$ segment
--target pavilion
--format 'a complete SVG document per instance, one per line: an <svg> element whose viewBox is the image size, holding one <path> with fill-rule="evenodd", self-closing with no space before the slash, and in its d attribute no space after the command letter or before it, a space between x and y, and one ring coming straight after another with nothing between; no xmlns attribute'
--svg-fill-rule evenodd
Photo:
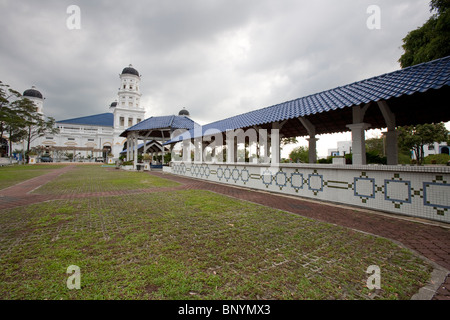
<svg viewBox="0 0 450 320"><path fill-rule="evenodd" d="M172 144L189 139L193 141L197 138L206 137L208 132L221 132L225 141L227 131L241 129L246 130L251 128L271 130L278 129L280 138L309 136L309 163L316 163L316 135L352 131L352 143L353 165L366 165L364 132L368 129L380 129L387 128L386 137L388 165L396 165L398 161L396 126L450 121L449 99L450 95L450 56L407 68L301 98L214 122L196 129L191 129L188 134L176 137L166 144ZM279 163L280 157L279 148L272 148L272 162ZM279 145L279 141L272 141L272 145Z"/></svg>
<svg viewBox="0 0 450 320"><path fill-rule="evenodd" d="M171 168L165 168L166 172L222 183L353 205L395 213L442 221L450 223L450 167L424 167L398 166L397 126L424 124L450 121L450 60L449 56L304 97L217 121L200 127L196 126L162 143L171 147L180 142L185 146L195 145L195 161L191 162L187 156L180 161L173 161ZM324 165L316 164L317 135L342 132L351 131L353 161L352 165ZM309 136L309 164L280 164L280 138ZM365 131L369 129L387 129L385 133L387 165L366 165ZM256 132L258 144L262 145L263 153L257 156L268 161L250 163L237 159L237 145L247 141L238 139L236 132L243 134L245 139L250 137L252 132ZM211 155L218 148L226 149L226 162L219 161L215 158L209 162L205 160L206 148L212 150Z"/></svg>
<svg viewBox="0 0 450 320"><path fill-rule="evenodd" d="M185 109L181 109L178 115L151 117L142 121L122 132L120 136L127 138L127 148L120 153L126 153L126 161L134 160L134 168L137 168L137 157L140 150L144 153L148 152L152 153L152 159L155 154L159 154L162 155L162 161L164 164L164 156L167 151L172 151L172 147L163 147L164 143L170 140L173 135L178 135L199 125L189 118L189 112ZM139 141L144 141L140 145Z"/></svg>

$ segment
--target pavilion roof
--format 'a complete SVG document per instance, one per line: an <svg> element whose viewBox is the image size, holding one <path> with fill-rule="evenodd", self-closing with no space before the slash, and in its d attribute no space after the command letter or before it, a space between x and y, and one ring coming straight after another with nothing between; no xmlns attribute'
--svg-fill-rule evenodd
<svg viewBox="0 0 450 320"><path fill-rule="evenodd" d="M184 116L168 115L170 116L165 116L151 117L144 120L129 128L122 133L121 134L122 137L126 137L128 132L147 132L151 130L155 130L156 131L161 130L165 130L188 129L186 130L192 129L196 126L199 126L193 120L188 117Z"/></svg>
<svg viewBox="0 0 450 320"><path fill-rule="evenodd" d="M378 101L386 101L396 117L396 125L406 125L446 121L450 121L450 56L406 68L311 95L217 121L189 131L189 135L185 134L178 136L167 143L174 143L185 139L203 136L209 130L215 130L223 133L229 130L243 129L255 127L270 128L272 123L285 121L281 133L285 137L307 136L308 132L298 121L299 116L309 120L316 128L316 134L343 132L350 130L345 126L352 123L352 106L370 105L366 113L364 121L371 124L371 128L386 128L385 121L379 109L374 107Z"/></svg>

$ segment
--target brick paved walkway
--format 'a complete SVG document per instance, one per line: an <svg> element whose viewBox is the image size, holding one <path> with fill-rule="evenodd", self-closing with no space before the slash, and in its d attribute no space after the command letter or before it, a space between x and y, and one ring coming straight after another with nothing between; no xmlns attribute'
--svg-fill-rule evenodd
<svg viewBox="0 0 450 320"><path fill-rule="evenodd" d="M30 193L36 188L54 179L61 174L73 169L76 166L67 166L10 187L0 190L0 210L20 206L51 200L110 196L143 193L162 192L173 190L192 189L198 189L207 190L251 202L298 214L302 216L354 229L388 238L401 243L405 246L415 251L446 269L450 271L450 226L445 224L425 222L372 212L367 210L355 209L337 205L320 203L299 198L241 188L182 177L155 171L150 172L149 174L179 182L180 186L168 188L156 188L64 195L36 195ZM450 273L443 284L441 284L433 299L438 300L450 300Z"/></svg>

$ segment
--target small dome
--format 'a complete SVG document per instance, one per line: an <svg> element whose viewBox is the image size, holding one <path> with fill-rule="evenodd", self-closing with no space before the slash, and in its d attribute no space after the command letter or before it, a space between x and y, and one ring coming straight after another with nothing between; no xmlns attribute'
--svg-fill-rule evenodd
<svg viewBox="0 0 450 320"><path fill-rule="evenodd" d="M135 75L139 77L140 76L138 71L132 67L131 63L129 66L129 67L124 68L122 72L122 74L128 74Z"/></svg>
<svg viewBox="0 0 450 320"><path fill-rule="evenodd" d="M36 98L43 99L43 97L41 93L37 90L36 90L35 86L32 86L32 88L27 90L23 92L23 96L26 97L32 97Z"/></svg>
<svg viewBox="0 0 450 320"><path fill-rule="evenodd" d="M183 109L179 111L179 116L190 116L189 112L184 107Z"/></svg>

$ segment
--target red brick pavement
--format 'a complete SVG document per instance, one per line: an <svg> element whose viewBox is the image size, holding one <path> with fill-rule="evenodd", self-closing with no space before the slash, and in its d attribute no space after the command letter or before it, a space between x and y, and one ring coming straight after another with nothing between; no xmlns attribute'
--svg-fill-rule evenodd
<svg viewBox="0 0 450 320"><path fill-rule="evenodd" d="M180 183L180 186L168 188L154 188L134 190L124 190L104 192L62 195L36 195L29 192L54 179L61 174L74 168L74 166L67 166L7 188L0 191L0 210L20 206L51 200L111 196L142 193L163 192L174 190L191 189L198 189L207 190L239 199L294 213L306 217L354 229L388 238L399 242L450 271L450 226L442 224L425 222L353 208L332 204L316 202L304 199L214 183L152 171L150 174L175 181ZM450 276L447 276L445 282L440 286L433 299L438 300L450 300Z"/></svg>

